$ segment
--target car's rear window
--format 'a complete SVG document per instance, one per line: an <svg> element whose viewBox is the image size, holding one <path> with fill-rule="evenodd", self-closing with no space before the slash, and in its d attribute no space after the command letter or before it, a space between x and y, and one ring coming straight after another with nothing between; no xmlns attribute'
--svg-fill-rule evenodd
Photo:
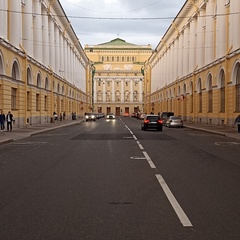
<svg viewBox="0 0 240 240"><path fill-rule="evenodd" d="M159 119L159 117L157 116L148 116L147 119L151 121L156 121L156 123Z"/></svg>

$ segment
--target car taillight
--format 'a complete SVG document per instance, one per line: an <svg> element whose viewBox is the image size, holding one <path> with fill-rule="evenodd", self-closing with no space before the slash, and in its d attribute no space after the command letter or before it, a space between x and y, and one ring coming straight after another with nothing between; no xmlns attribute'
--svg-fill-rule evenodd
<svg viewBox="0 0 240 240"><path fill-rule="evenodd" d="M144 123L149 123L151 121L148 120L144 120Z"/></svg>
<svg viewBox="0 0 240 240"><path fill-rule="evenodd" d="M158 123L162 124L164 122L162 120L158 120Z"/></svg>

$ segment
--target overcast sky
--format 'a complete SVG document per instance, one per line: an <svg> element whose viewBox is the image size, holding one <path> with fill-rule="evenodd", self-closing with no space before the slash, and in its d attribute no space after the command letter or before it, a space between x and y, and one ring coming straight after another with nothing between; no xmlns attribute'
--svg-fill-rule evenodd
<svg viewBox="0 0 240 240"><path fill-rule="evenodd" d="M144 45L151 44L154 50L175 17L178 13L186 0L59 0L63 8L83 48L86 44L95 45L108 42L118 37L125 40L127 42L139 45ZM153 18L159 18L157 19L151 19Z"/></svg>

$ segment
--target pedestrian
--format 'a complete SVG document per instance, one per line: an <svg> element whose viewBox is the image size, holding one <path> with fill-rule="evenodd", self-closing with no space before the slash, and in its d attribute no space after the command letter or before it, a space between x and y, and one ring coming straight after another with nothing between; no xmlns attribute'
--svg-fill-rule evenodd
<svg viewBox="0 0 240 240"><path fill-rule="evenodd" d="M63 115L63 120L65 121L66 118L66 114L64 110Z"/></svg>
<svg viewBox="0 0 240 240"><path fill-rule="evenodd" d="M0 118L0 123L1 133L5 128L5 118L6 120L4 113L3 115L3 111L1 109Z"/></svg>
<svg viewBox="0 0 240 240"><path fill-rule="evenodd" d="M238 129L238 133L240 133L240 116L239 114L235 120L235 124L236 124Z"/></svg>
<svg viewBox="0 0 240 240"><path fill-rule="evenodd" d="M9 111L7 115L6 114L7 127L7 131L12 131L12 126L13 118L13 114Z"/></svg>

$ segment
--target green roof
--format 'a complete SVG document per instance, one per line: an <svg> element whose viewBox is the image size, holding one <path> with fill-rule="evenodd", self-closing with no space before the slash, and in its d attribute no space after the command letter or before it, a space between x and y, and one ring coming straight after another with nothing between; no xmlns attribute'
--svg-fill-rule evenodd
<svg viewBox="0 0 240 240"><path fill-rule="evenodd" d="M99 46L136 46L135 44L129 43L122 39L118 38L114 39L109 42L104 43L96 45Z"/></svg>

